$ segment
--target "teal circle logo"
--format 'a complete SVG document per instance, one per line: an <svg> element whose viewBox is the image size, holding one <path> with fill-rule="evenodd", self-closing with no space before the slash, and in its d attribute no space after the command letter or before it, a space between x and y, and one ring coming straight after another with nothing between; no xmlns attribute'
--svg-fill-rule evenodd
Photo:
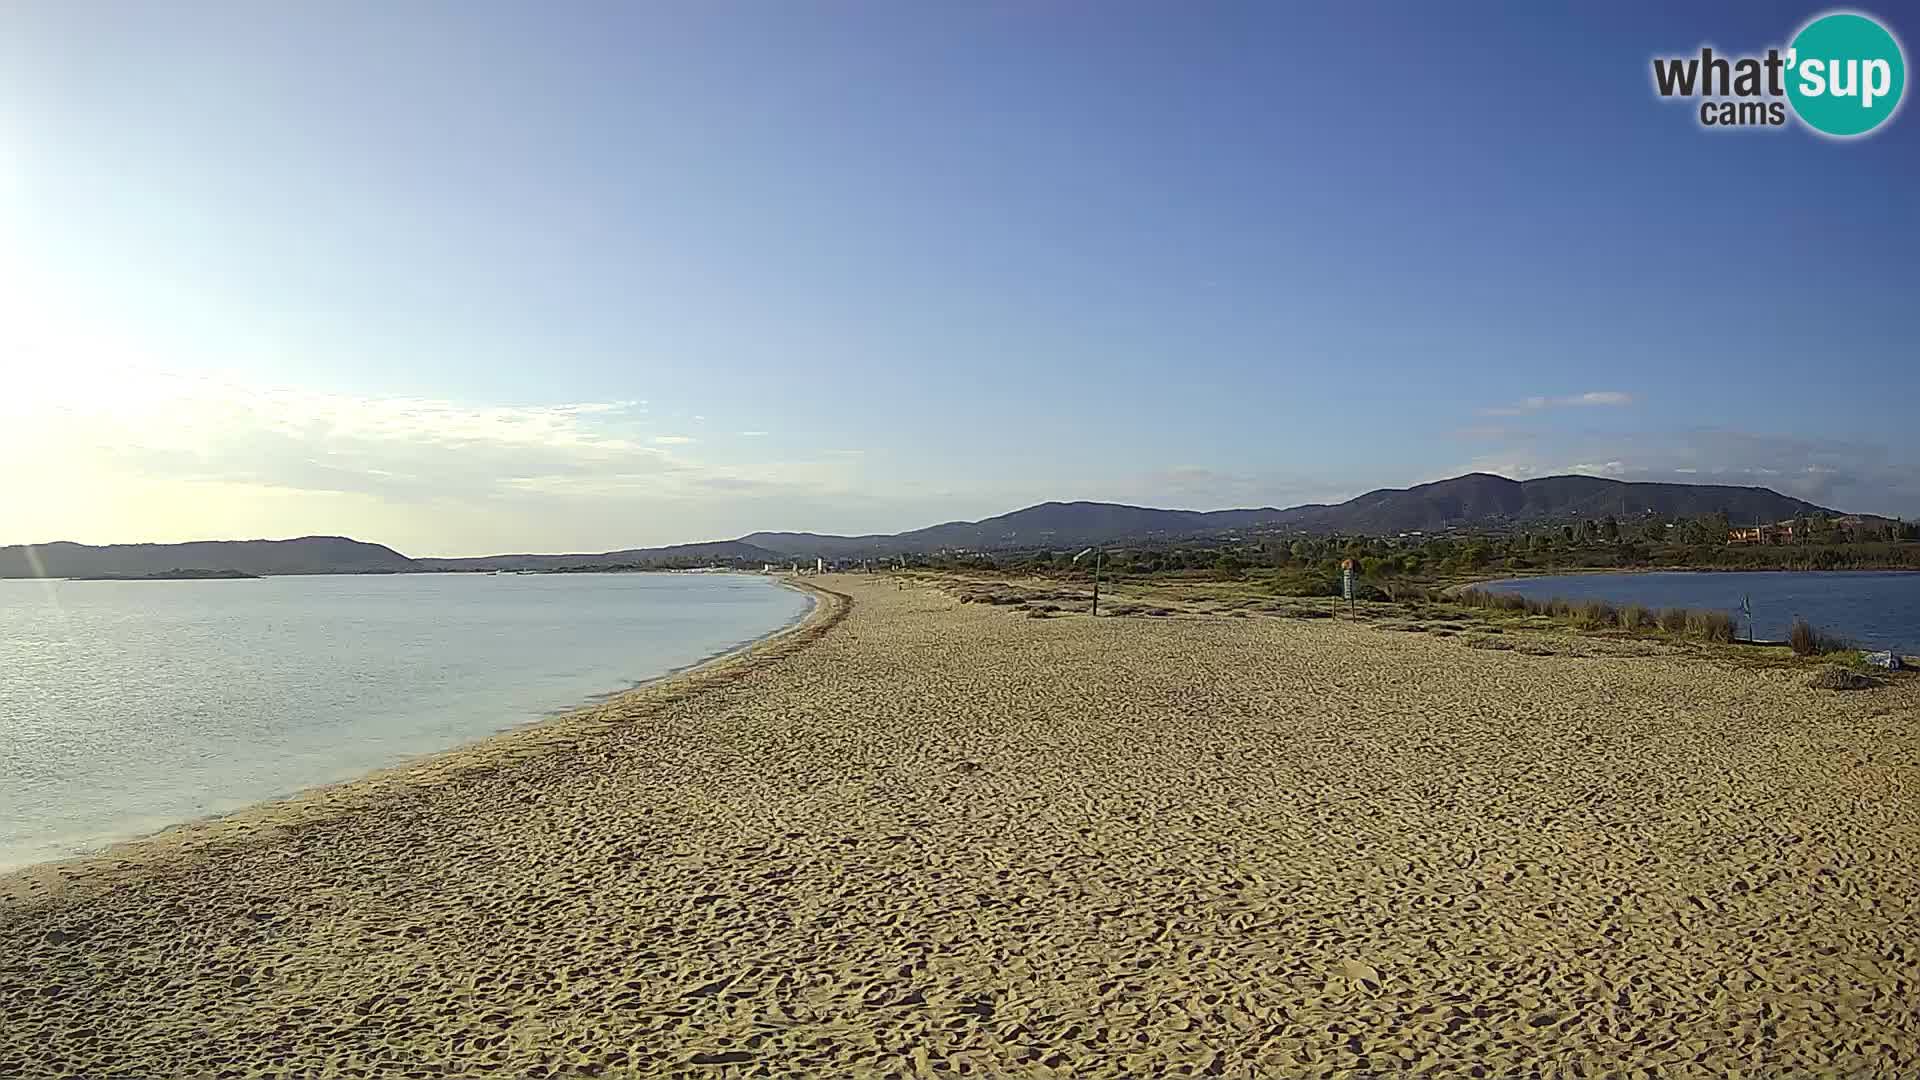
<svg viewBox="0 0 1920 1080"><path fill-rule="evenodd" d="M1893 115L1901 100L1905 82L1904 54L1893 35L1874 19L1853 12L1827 14L1807 24L1793 40L1788 55L1788 97L1799 119L1818 132L1837 137L1859 136L1874 130Z"/></svg>

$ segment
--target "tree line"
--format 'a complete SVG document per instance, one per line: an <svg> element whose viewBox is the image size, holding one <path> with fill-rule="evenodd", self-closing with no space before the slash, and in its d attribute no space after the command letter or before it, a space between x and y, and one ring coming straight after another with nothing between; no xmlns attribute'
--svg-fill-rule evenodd
<svg viewBox="0 0 1920 1080"><path fill-rule="evenodd" d="M1394 582L1430 583L1489 573L1521 573L1588 569L1675 568L1818 570L1841 569L1920 569L1920 523L1897 522L1842 523L1815 514L1794 523L1792 543L1730 544L1732 524L1724 513L1674 519L1649 517L1623 522L1611 516L1520 528L1392 537L1282 534L1115 545L1104 550L1104 570L1116 578L1172 575L1220 579L1265 578L1279 591L1302 595L1337 594L1343 562L1352 559L1359 577L1376 588ZM1034 550L1025 552L944 554L914 560L925 566L1079 577L1089 572L1086 559L1075 565L1070 551Z"/></svg>

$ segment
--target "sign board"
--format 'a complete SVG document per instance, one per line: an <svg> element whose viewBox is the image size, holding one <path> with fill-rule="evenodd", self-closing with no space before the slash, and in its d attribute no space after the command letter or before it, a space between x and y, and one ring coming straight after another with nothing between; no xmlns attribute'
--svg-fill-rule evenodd
<svg viewBox="0 0 1920 1080"><path fill-rule="evenodd" d="M1355 599L1354 570L1349 560L1343 567L1342 574L1342 596L1351 602Z"/></svg>

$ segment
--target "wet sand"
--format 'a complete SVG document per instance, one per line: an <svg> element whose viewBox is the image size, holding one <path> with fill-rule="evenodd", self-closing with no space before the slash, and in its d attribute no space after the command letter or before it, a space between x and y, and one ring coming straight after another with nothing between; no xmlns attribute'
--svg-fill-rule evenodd
<svg viewBox="0 0 1920 1080"><path fill-rule="evenodd" d="M753 652L549 723L389 773L118 848L99 858L0 878L0 1076L843 1076L1920 1075L1920 700L1911 684L1846 695L1808 689L1803 672L1727 670L1673 655L1531 655L1329 620L1209 617L1040 619L869 578L822 579L849 597Z"/></svg>

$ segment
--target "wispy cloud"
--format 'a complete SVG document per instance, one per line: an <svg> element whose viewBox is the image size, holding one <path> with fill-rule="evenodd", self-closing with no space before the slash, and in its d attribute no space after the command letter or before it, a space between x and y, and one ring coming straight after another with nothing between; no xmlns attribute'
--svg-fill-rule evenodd
<svg viewBox="0 0 1920 1080"><path fill-rule="evenodd" d="M245 485L258 490L365 495L402 504L459 501L478 503L533 494L648 493L671 498L721 498L740 491L810 495L845 490L855 463L820 454L815 461L709 463L694 455L696 438L679 434L649 435L642 428L644 408L635 400L554 404L478 404L436 399L360 396L252 386L228 380L148 371L123 374L106 394L82 379L37 382L31 401L0 407L0 454L82 461L127 477Z"/></svg>
<svg viewBox="0 0 1920 1080"><path fill-rule="evenodd" d="M1454 438L1469 441L1487 442L1492 441L1529 441L1537 437L1538 433L1527 428L1498 424L1468 425L1448 433Z"/></svg>
<svg viewBox="0 0 1920 1080"><path fill-rule="evenodd" d="M1590 391L1583 393L1556 397L1544 396L1529 397L1510 405L1483 408L1479 410L1481 416L1518 416L1553 408L1574 407L1618 407L1632 404L1635 398L1629 393L1617 391Z"/></svg>
<svg viewBox="0 0 1920 1080"><path fill-rule="evenodd" d="M738 432L741 437L763 437L769 434L767 431L753 430Z"/></svg>

